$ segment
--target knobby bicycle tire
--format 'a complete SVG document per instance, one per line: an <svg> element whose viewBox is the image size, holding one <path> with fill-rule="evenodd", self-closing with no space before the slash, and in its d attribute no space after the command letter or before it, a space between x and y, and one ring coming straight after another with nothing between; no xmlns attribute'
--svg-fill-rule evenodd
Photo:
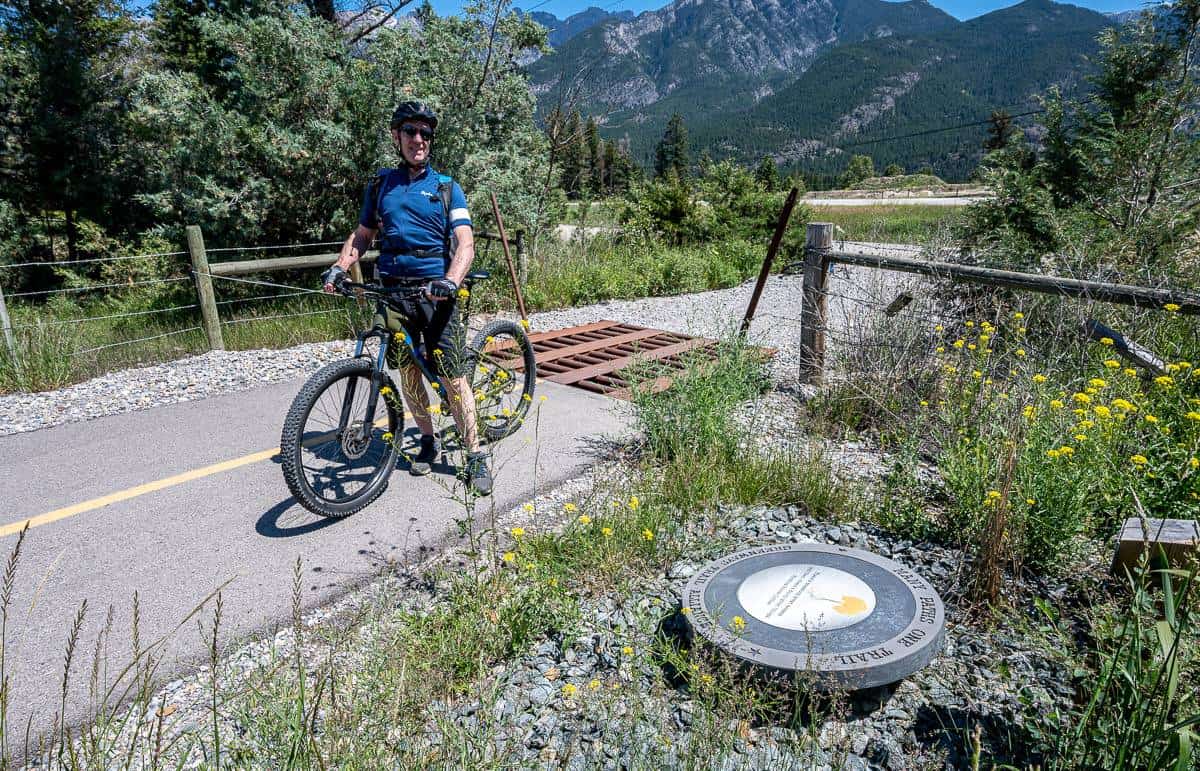
<svg viewBox="0 0 1200 771"><path fill-rule="evenodd" d="M370 362L362 358L340 360L329 364L317 371L304 385L293 401L284 423L281 439L281 465L284 477L289 489L297 501L308 510L325 517L344 517L359 511L380 496L386 488L397 459L399 439L403 428L403 414L390 399L380 397L377 402L376 417L380 408L387 409L388 432L395 438L385 443L387 448L368 481L359 492L342 500L330 500L322 496L313 487L304 473L302 435L310 414L324 393L341 380L351 378L359 378L357 386L370 387L373 368ZM399 396L395 385L385 373L382 382Z"/></svg>
<svg viewBox="0 0 1200 771"><path fill-rule="evenodd" d="M471 391L478 393L487 383L481 381L489 378L485 371L494 354L495 341L511 340L510 344L502 349L507 360L519 358L522 381L520 392L513 404L507 406L511 414L506 415L499 411L489 415L487 403L477 405L478 415L482 436L489 442L497 441L510 435L519 428L528 412L533 397L536 380L536 364L534 351L526 333L520 324L509 320L495 320L490 322L477 334L471 347ZM519 353L511 350L514 346L519 349ZM512 369L506 366L505 371Z"/></svg>

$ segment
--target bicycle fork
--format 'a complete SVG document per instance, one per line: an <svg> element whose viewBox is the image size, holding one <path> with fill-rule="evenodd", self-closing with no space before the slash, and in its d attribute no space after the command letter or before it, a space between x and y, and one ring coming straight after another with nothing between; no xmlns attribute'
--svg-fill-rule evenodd
<svg viewBox="0 0 1200 771"><path fill-rule="evenodd" d="M381 388L384 382L384 375L390 335L385 333L376 333L360 336L357 341L354 356L356 358L363 355L366 337L377 336L381 339L371 377L371 386L366 407L366 413L362 423L360 435L347 437L347 431L353 427L349 425L351 411L357 386L357 378L351 379L344 395L338 429L339 437L353 441L367 442L374 427L375 413Z"/></svg>

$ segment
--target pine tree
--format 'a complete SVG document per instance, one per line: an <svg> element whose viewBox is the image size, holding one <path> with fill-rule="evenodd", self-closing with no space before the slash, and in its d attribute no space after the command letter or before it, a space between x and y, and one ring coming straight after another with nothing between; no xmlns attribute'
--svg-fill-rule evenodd
<svg viewBox="0 0 1200 771"><path fill-rule="evenodd" d="M983 148L989 152L1002 149L1008 145L1010 139L1016 130L1012 123L1011 117L1007 111L1001 109L992 112L989 120L988 135L983 144Z"/></svg>
<svg viewBox="0 0 1200 771"><path fill-rule="evenodd" d="M578 198L585 188L585 173L588 167L585 144L581 128L581 114L574 110L567 119L561 137L563 150L562 151L561 177L563 190L571 197Z"/></svg>
<svg viewBox="0 0 1200 771"><path fill-rule="evenodd" d="M842 177L840 182L844 187L848 188L868 178L875 176L875 172L873 159L867 155L855 155L851 159L847 168Z"/></svg>
<svg viewBox="0 0 1200 771"><path fill-rule="evenodd" d="M677 178L682 179L687 178L689 167L688 135L682 116L676 112L669 120L662 138L656 147L655 156L655 174L660 177L667 177L673 173Z"/></svg>
<svg viewBox="0 0 1200 771"><path fill-rule="evenodd" d="M18 160L2 196L17 200L24 209L44 214L63 212L70 257L78 257L79 218L102 220L112 180L120 121L120 68L115 65L123 38L132 26L124 8L113 0L17 0L7 4L2 19L5 40L15 44L24 72L16 114L12 116L13 134L5 141L18 148Z"/></svg>
<svg viewBox="0 0 1200 771"><path fill-rule="evenodd" d="M604 159L597 124L594 118L589 116L587 120L584 135L584 141L587 153L587 163L586 184L580 185L591 194L601 194L603 189Z"/></svg>
<svg viewBox="0 0 1200 771"><path fill-rule="evenodd" d="M892 163L887 166L884 173L885 177L902 176L904 173L904 168L898 164Z"/></svg>
<svg viewBox="0 0 1200 771"><path fill-rule="evenodd" d="M769 156L764 155L755 171L755 180L769 192L773 192L779 188L780 181L778 169L773 159Z"/></svg>

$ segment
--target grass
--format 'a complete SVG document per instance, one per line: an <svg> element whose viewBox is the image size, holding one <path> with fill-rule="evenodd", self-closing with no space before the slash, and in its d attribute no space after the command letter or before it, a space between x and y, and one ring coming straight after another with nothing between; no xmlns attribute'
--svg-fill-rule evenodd
<svg viewBox="0 0 1200 771"><path fill-rule="evenodd" d="M935 240L939 240L951 231L963 214L959 207L908 205L853 206L829 206L811 205L815 221L832 222L840 229L835 230L835 239L841 240L910 244L925 244Z"/></svg>

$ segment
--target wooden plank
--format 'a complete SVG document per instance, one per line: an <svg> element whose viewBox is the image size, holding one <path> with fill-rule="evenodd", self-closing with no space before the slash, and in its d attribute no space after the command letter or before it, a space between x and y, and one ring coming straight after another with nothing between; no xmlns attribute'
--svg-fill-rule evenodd
<svg viewBox="0 0 1200 771"><path fill-rule="evenodd" d="M1157 375L1166 372L1166 362L1151 351L1131 340L1115 330L1108 327L1093 319L1089 319L1084 324L1084 331L1085 335L1096 341L1107 338L1113 341L1113 348L1121 357L1132 363Z"/></svg>
<svg viewBox="0 0 1200 771"><path fill-rule="evenodd" d="M338 253L295 256L288 257L214 263L209 263L209 272L214 275L229 276L294 269L325 267L332 265L339 257ZM378 256L378 251L373 250L365 253L359 261L368 262L375 260Z"/></svg>
<svg viewBox="0 0 1200 771"><path fill-rule="evenodd" d="M1167 567L1182 567L1200 548L1200 531L1195 520L1129 518L1124 523L1121 531L1117 537L1117 545L1111 569L1112 574L1123 576L1125 572L1134 570L1147 547L1151 549L1150 559L1152 568ZM1165 557L1166 564L1158 564Z"/></svg>
<svg viewBox="0 0 1200 771"><path fill-rule="evenodd" d="M714 344L713 340L702 338L693 338L682 342L628 356L621 357L546 377L548 381L569 385L603 374L619 371L638 361L655 360L665 358L698 348Z"/></svg>
<svg viewBox="0 0 1200 771"><path fill-rule="evenodd" d="M830 254L830 260L839 263L922 274L938 278L951 278L973 283L1074 297L1104 302L1161 309L1170 302L1179 306L1178 314L1200 315L1200 295L1129 285L1074 279L895 256L884 256L841 250Z"/></svg>

